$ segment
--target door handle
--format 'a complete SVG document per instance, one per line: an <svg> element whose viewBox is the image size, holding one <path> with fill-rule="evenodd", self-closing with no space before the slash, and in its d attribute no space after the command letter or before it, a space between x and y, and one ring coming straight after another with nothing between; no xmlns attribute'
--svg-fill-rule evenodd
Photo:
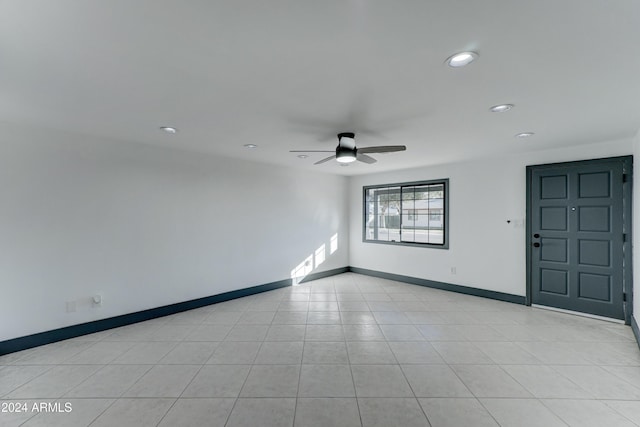
<svg viewBox="0 0 640 427"><path fill-rule="evenodd" d="M541 246L539 242L535 242L534 241L533 246L537 248Z"/></svg>
<svg viewBox="0 0 640 427"><path fill-rule="evenodd" d="M541 236L537 233L532 236L537 239L538 238Z"/></svg>

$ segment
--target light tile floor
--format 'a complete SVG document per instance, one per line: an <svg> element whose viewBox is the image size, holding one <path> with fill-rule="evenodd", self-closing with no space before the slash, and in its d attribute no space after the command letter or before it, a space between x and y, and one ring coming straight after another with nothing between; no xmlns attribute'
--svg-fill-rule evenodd
<svg viewBox="0 0 640 427"><path fill-rule="evenodd" d="M430 426L640 426L640 352L629 327L622 325L348 273L289 288L285 288L0 357L0 426L294 426ZM33 412L33 405L44 402L69 403L71 413ZM27 412L15 412L17 406Z"/></svg>

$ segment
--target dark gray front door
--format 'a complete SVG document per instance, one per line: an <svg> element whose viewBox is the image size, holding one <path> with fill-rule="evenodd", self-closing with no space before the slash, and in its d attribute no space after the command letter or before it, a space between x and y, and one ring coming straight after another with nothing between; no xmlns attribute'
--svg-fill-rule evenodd
<svg viewBox="0 0 640 427"><path fill-rule="evenodd" d="M528 238L530 263L531 303L625 320L625 268L629 270L629 256L625 261L625 250L630 250L625 243L629 219L625 213L626 204L630 204L630 192L625 188L626 168L630 169L630 157L529 167L530 195Z"/></svg>

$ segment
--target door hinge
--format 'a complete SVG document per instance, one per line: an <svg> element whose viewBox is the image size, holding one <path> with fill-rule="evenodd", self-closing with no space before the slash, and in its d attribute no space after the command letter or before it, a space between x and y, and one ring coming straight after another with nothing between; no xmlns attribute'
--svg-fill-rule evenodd
<svg viewBox="0 0 640 427"><path fill-rule="evenodd" d="M625 183L627 182L627 175L628 174L624 173L622 175L622 182Z"/></svg>
<svg viewBox="0 0 640 427"><path fill-rule="evenodd" d="M623 243L627 241L627 237L626 233L623 233L622 239Z"/></svg>
<svg viewBox="0 0 640 427"><path fill-rule="evenodd" d="M625 293L623 293L623 302L626 302L627 300L627 294Z"/></svg>

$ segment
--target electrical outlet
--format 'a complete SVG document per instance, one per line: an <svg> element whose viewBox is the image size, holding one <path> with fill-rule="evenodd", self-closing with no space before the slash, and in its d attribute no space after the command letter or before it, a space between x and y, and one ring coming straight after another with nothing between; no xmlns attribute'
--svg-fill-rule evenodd
<svg viewBox="0 0 640 427"><path fill-rule="evenodd" d="M455 267L451 267L451 274L453 275L457 274L457 268Z"/></svg>

